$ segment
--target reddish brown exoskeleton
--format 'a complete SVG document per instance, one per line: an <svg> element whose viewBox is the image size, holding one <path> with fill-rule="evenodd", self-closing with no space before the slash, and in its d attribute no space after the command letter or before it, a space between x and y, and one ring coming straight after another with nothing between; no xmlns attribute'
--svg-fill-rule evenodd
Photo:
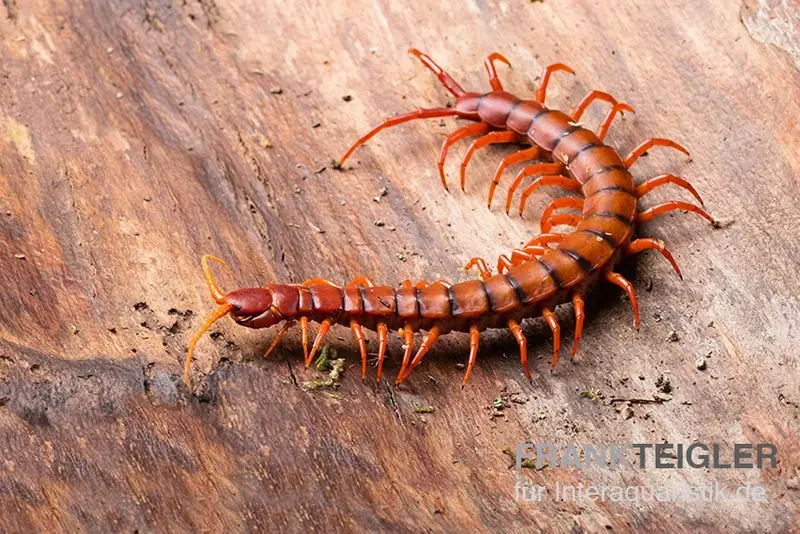
<svg viewBox="0 0 800 534"><path fill-rule="evenodd" d="M399 287L377 286L368 277L360 277L343 287L318 278L301 284L274 284L222 294L208 269L208 255L202 259L206 281L219 307L211 314L189 344L184 377L188 385L192 352L198 339L215 321L229 313L238 324L258 329L283 323L267 353L272 350L288 328L297 322L301 324L306 366L310 363L331 325L337 323L350 327L357 339L362 359L362 376L366 376L367 358L364 328L378 332L378 374L380 380L390 329L399 329L406 347L396 383L405 380L441 335L454 330L470 333L470 348L464 385L475 365L480 332L488 328L509 328L519 344L522 367L529 380L526 340L519 323L525 318L543 316L554 335L552 366L556 365L560 347L560 329L553 310L560 303L572 302L577 323L571 354L576 355L584 320L584 295L590 284L603 279L624 289L633 306L635 327L639 324L638 305L632 284L613 270L621 258L649 249L660 251L680 276L680 270L661 240L634 237L635 226L672 210L688 210L715 222L703 208L687 202L669 201L640 211L636 200L658 187L671 183L688 191L702 204L699 194L687 181L667 173L636 185L629 169L643 153L656 146L670 147L689 154L681 145L667 139L653 138L644 141L623 158L616 149L602 142L617 113L633 110L606 93L592 90L570 114L543 105L552 72L573 70L560 63L545 68L534 99L521 99L503 90L493 63L507 59L495 52L484 60L492 91L485 93L466 92L426 54L412 48L410 53L436 74L442 85L456 97L455 106L420 110L386 120L355 142L340 160L342 164L360 145L385 128L416 119L453 116L472 122L447 136L440 153L439 170L443 187L448 188L443 167L449 147L468 136L480 136L470 145L461 164L461 189L465 187L466 166L477 149L496 143L526 143L531 146L502 159L489 187L488 206L505 170L513 164L534 161L519 172L509 188L505 204L506 214L510 211L514 195L526 178L533 178L523 191L518 206L521 215L531 194L541 186L558 186L581 196L556 198L545 207L540 223L541 234L497 261L497 274L492 274L483 258L472 258L465 268L477 267L482 278L453 284L404 281ZM595 101L605 101L612 106L596 133L578 123L588 106ZM308 321L317 321L321 325L310 352L308 347ZM421 330L429 332L414 356L414 333ZM559 225L575 227L571 234L551 231ZM566 213L553 213L560 209L573 209Z"/></svg>

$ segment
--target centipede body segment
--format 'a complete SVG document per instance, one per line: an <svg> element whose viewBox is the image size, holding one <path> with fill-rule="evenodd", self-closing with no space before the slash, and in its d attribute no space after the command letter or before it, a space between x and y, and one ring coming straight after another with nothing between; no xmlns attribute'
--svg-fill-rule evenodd
<svg viewBox="0 0 800 534"><path fill-rule="evenodd" d="M560 349L560 329L554 310L561 303L572 302L576 321L572 355L577 351L584 323L584 295L590 285L601 280L622 288L632 304L636 328L639 324L639 309L633 285L613 269L623 257L653 249L663 255L681 276L675 260L660 240L634 237L636 225L673 210L687 210L715 222L702 207L684 201L663 202L640 212L636 200L659 187L672 184L688 191L702 204L699 193L685 180L667 173L636 184L629 169L646 151L659 146L689 152L675 141L661 138L646 139L625 157L603 140L617 114L634 110L603 91L591 91L570 114L544 106L548 85L554 72L574 73L567 65L555 64L545 68L534 99L520 99L504 90L496 70L495 62L510 63L499 52L488 55L484 63L491 89L488 93L467 92L426 54L412 48L409 52L423 63L455 98L454 106L424 109L387 119L352 144L339 162L344 163L359 146L384 129L417 119L453 116L470 122L445 138L437 165L443 187L448 188L444 166L449 147L466 138L478 136L469 146L460 167L460 187L466 189L467 165L477 150L497 143L526 143L531 146L503 158L489 184L487 204L490 208L497 188L508 166L526 162L511 183L504 202L506 214L512 210L516 193L520 192L518 208L522 216L529 197L540 187L557 186L582 196L554 198L545 208L540 221L541 232L522 247L498 258L494 274L485 259L474 256L465 267L477 269L481 278L457 283L406 280L397 287L377 285L363 275L343 287L323 279L313 279L300 284L273 284L223 293L214 281L208 261L220 259L204 255L202 262L205 279L218 308L208 317L189 343L183 378L190 385L189 372L195 345L212 324L229 313L237 324L254 328L264 328L283 323L266 354L295 323L300 325L306 367L310 364L333 323L348 327L354 334L361 357L363 378L367 373L367 353L364 329L376 331L378 339L377 380L381 378L390 330L397 330L404 342L404 352L396 384L408 378L440 336L452 331L469 332L469 355L462 384L466 384L477 360L480 333L489 328L508 328L518 343L523 371L530 380L527 341L520 324L524 318L542 316L551 329L554 341L551 365L556 366ZM611 105L597 132L585 128L579 121L586 109L597 101ZM320 326L309 351L309 322L318 322ZM415 332L428 332L415 352ZM571 233L554 232L554 226L573 226Z"/></svg>

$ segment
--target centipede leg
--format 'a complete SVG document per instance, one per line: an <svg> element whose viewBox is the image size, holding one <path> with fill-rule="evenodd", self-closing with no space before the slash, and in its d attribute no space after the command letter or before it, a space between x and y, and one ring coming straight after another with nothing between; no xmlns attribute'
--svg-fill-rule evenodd
<svg viewBox="0 0 800 534"><path fill-rule="evenodd" d="M404 354L400 370L397 377L395 384L401 383L404 377L405 372L410 362L414 347L414 332L409 324L405 324L403 330Z"/></svg>
<svg viewBox="0 0 800 534"><path fill-rule="evenodd" d="M472 325L470 328L470 334L469 343L470 349L467 367L462 383L462 388L466 385L476 361L479 345L480 331L476 325Z"/></svg>
<svg viewBox="0 0 800 534"><path fill-rule="evenodd" d="M649 192L656 188L666 184L674 184L688 191L698 200L701 205L704 205L702 198L692 185L687 181L671 174L663 174L645 181L636 187L635 192L636 197L640 198Z"/></svg>
<svg viewBox="0 0 800 534"><path fill-rule="evenodd" d="M524 210L528 197L538 188L542 186L558 186L571 191L579 191L582 184L573 178L560 175L546 175L544 176L539 176L526 188L521 197L519 208L520 217L524 211Z"/></svg>
<svg viewBox="0 0 800 534"><path fill-rule="evenodd" d="M510 258L504 255L499 256L497 264L497 271L502 274L505 270L506 271L511 267L516 266L525 261L530 261L535 257L544 254L546 251L544 247L536 246L531 246L524 249L513 249L510 254Z"/></svg>
<svg viewBox="0 0 800 534"><path fill-rule="evenodd" d="M575 292L572 296L573 307L576 319L575 333L571 356L572 360L575 358L579 345L581 339L585 316L584 311L585 307L583 298L579 293Z"/></svg>
<svg viewBox="0 0 800 534"><path fill-rule="evenodd" d="M457 97L462 96L465 92L463 88L428 55L415 48L409 48L408 53L416 57L430 70L434 73L445 88L452 94Z"/></svg>
<svg viewBox="0 0 800 534"><path fill-rule="evenodd" d="M529 176L536 175L553 175L559 173L563 170L563 165L560 163L545 162L543 163L538 163L525 167L519 171L508 190L506 202L506 215L510 212L513 196L523 179Z"/></svg>
<svg viewBox="0 0 800 534"><path fill-rule="evenodd" d="M644 250L653 249L659 252L669 261L680 278L683 279L682 273L673 256L666 248L662 240L650 238L640 238L629 243L626 249L626 254L630 255L638 253Z"/></svg>
<svg viewBox="0 0 800 534"><path fill-rule="evenodd" d="M458 115L457 111L451 108L432 108L428 109L422 109L409 113L393 117L387 118L367 133L361 137L349 148L338 162L339 166L343 165L356 149L382 130L394 126L410 121L418 119L438 118Z"/></svg>
<svg viewBox="0 0 800 534"><path fill-rule="evenodd" d="M510 67L511 65L507 58L499 53L495 52L487 56L484 61L484 65L493 91L502 91L503 89L502 84L498 77L494 63L494 61L500 61Z"/></svg>
<svg viewBox="0 0 800 534"><path fill-rule="evenodd" d="M547 221L552 217L553 213L556 209L568 208L575 209L582 209L584 204L584 198L563 197L552 200L544 209L540 221L541 232L545 232L549 231L549 228L545 229Z"/></svg>
<svg viewBox="0 0 800 534"><path fill-rule="evenodd" d="M630 168L636 161L639 157L650 149L657 146L673 148L682 152L688 156L689 154L688 150L683 147L679 144L671 140L660 138L650 138L641 143L628 154L624 160L624 164L626 168Z"/></svg>
<svg viewBox="0 0 800 534"><path fill-rule="evenodd" d="M325 319L320 323L320 327L311 349L311 350L306 360L305 365L307 368L311 363L317 350L318 350L322 343L331 326L331 319Z"/></svg>
<svg viewBox="0 0 800 534"><path fill-rule="evenodd" d="M303 348L304 354L304 362L310 362L308 347L308 340L309 322L307 317L300 317L301 333L301 340Z"/></svg>
<svg viewBox="0 0 800 534"><path fill-rule="evenodd" d="M626 293L631 303L634 313L634 327L638 330L640 322L640 319L638 303L632 283L619 274L608 270L605 274L605 279L623 289Z"/></svg>
<svg viewBox="0 0 800 534"><path fill-rule="evenodd" d="M483 123L476 123L467 125L453 132L446 137L441 147L438 163L438 167L441 180L445 190L449 191L444 171L445 160L450 147L455 143L467 137L475 135L481 135L489 131L491 127L487 124Z"/></svg>
<svg viewBox="0 0 800 534"><path fill-rule="evenodd" d="M703 217L713 224L717 221L703 209L695 205L686 202L678 201L667 201L640 212L637 216L637 223L643 223L649 221L659 215L676 210L686 210L697 214Z"/></svg>
<svg viewBox="0 0 800 534"><path fill-rule="evenodd" d="M529 245L531 246L526 246L521 249L521 252L530 256L540 256L546 253L549 249L549 247L542 246L536 245ZM515 262L515 254L520 249L515 249L512 253L511 259L516 263L520 262L517 259ZM522 258L523 254L521 254L517 257ZM522 260L527 262L527 259Z"/></svg>
<svg viewBox="0 0 800 534"><path fill-rule="evenodd" d="M520 136L516 132L510 131L497 131L490 132L483 136L474 140L470 145L466 151L460 167L460 184L462 191L465 191L465 185L466 169L472 157L477 150L485 147L491 144L510 143L519 140Z"/></svg>
<svg viewBox="0 0 800 534"><path fill-rule="evenodd" d="M355 287L359 286L366 287L372 287L375 285L371 278L366 276L362 276L354 279L346 285L349 287Z"/></svg>
<svg viewBox="0 0 800 534"><path fill-rule="evenodd" d="M541 78L542 80L536 94L536 101L543 104L545 100L547 88L552 74L557 71L565 71L571 74L575 74L574 70L562 63L555 63L544 68Z"/></svg>
<svg viewBox="0 0 800 534"><path fill-rule="evenodd" d="M290 328L295 325L295 321L290 320L285 323L277 333L274 338L273 341L264 354L264 358L267 358L270 354L276 347L281 339Z"/></svg>
<svg viewBox="0 0 800 534"><path fill-rule="evenodd" d="M511 266L511 262L509 258L505 255L501 254L498 258L497 262L497 266L496 268L499 274L501 274L507 270Z"/></svg>
<svg viewBox="0 0 800 534"><path fill-rule="evenodd" d="M597 90L592 90L582 99L570 115L573 121L577 122L581 117L591 103L597 100L605 101L609 103L613 106L617 104L617 100L612 96L605 92Z"/></svg>
<svg viewBox="0 0 800 534"><path fill-rule="evenodd" d="M349 325L357 341L361 357L362 365L362 380L366 379L367 371L367 357L366 340L360 324L355 320L351 320Z"/></svg>
<svg viewBox="0 0 800 534"><path fill-rule="evenodd" d="M551 309L544 307L542 310L542 314L551 329L553 337L554 350L551 365L551 369L555 368L558 360L560 348L560 327L554 314Z"/></svg>
<svg viewBox="0 0 800 534"><path fill-rule="evenodd" d="M524 371L525 375L529 381L532 381L532 375L529 369L527 354L527 340L521 327L515 320L508 320L507 325L517 342L520 350L520 361Z"/></svg>
<svg viewBox="0 0 800 534"><path fill-rule="evenodd" d="M322 278L314 278L316 279L311 279L304 282L301 285L305 287L308 287L316 285L323 285L333 287L339 287L337 284L329 280Z"/></svg>
<svg viewBox="0 0 800 534"><path fill-rule="evenodd" d="M376 382L380 382L384 360L388 343L388 326L384 323L377 323L376 327L378 336L378 351L377 374Z"/></svg>
<svg viewBox="0 0 800 534"><path fill-rule="evenodd" d="M472 257L469 261L464 268L467 272L474 267L478 267L479 274L483 280L486 280L492 276L491 270L488 267L486 262L483 258L477 257Z"/></svg>
<svg viewBox="0 0 800 534"><path fill-rule="evenodd" d="M487 207L490 208L496 188L500 181L503 173L507 167L514 164L535 159L539 155L540 149L536 146L528 148L507 156L501 160L496 170L489 189Z"/></svg>
<svg viewBox="0 0 800 534"><path fill-rule="evenodd" d="M401 287L407 288L412 287L416 289L424 289L436 285L440 285L448 288L452 286L452 283L444 280L438 280L433 282L429 282L425 280L421 280L412 286L410 280L405 280L401 283Z"/></svg>
<svg viewBox="0 0 800 534"><path fill-rule="evenodd" d="M564 238L568 234L558 233L544 233L537 236L528 242L525 247L536 245L546 245L552 243L560 243Z"/></svg>
<svg viewBox="0 0 800 534"><path fill-rule="evenodd" d="M581 216L573 213L563 213L561 214L552 215L547 221L541 221L541 231L545 233L550 231L552 227L562 225L577 226L581 220Z"/></svg>
<svg viewBox="0 0 800 534"><path fill-rule="evenodd" d="M617 113L628 112L635 113L635 110L629 105L622 103L617 103L610 109L599 127L597 135L600 140L604 139Z"/></svg>
<svg viewBox="0 0 800 534"><path fill-rule="evenodd" d="M411 362L403 376L401 377L400 382L404 381L419 364L438 338L441 330L439 326L433 326L428 332L414 358Z"/></svg>

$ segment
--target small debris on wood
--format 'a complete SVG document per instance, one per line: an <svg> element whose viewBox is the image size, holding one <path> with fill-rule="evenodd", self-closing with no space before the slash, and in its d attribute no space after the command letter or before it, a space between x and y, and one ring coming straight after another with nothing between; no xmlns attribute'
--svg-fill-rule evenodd
<svg viewBox="0 0 800 534"><path fill-rule="evenodd" d="M336 358L336 350L331 348L327 345L325 345L315 363L315 367L318 371L323 372L330 370L328 378L324 379L320 379L303 382L302 387L308 391L312 391L323 388L327 388L338 387L340 378L344 368L345 358Z"/></svg>
<svg viewBox="0 0 800 534"><path fill-rule="evenodd" d="M536 464L536 460L535 456L532 458L527 458L523 459L520 463L521 468L533 469L537 469ZM512 464L508 468L515 467L517 459L515 454L510 447L503 450L502 452L507 455L512 459ZM548 467L548 463L543 463L541 469ZM527 451L530 452L536 452L534 451Z"/></svg>
<svg viewBox="0 0 800 534"><path fill-rule="evenodd" d="M340 161L333 159L332 159L329 164L330 164L331 168L335 170L340 170L342 166Z"/></svg>
<svg viewBox="0 0 800 534"><path fill-rule="evenodd" d="M656 379L655 385L661 393L671 393L673 389L669 378L665 378L663 374Z"/></svg>
<svg viewBox="0 0 800 534"><path fill-rule="evenodd" d="M667 394L663 393L654 393L653 395L653 399L659 403L667 402L673 399L672 395Z"/></svg>
<svg viewBox="0 0 800 534"><path fill-rule="evenodd" d="M272 142L271 139L261 134L254 134L252 137L254 142L259 146L265 149L274 147Z"/></svg>
<svg viewBox="0 0 800 534"><path fill-rule="evenodd" d="M312 128L317 128L321 126L321 122L318 120L314 120L316 121L312 122Z"/></svg>
<svg viewBox="0 0 800 534"><path fill-rule="evenodd" d="M316 175L320 174L325 171L327 167L324 164L313 171L314 174Z"/></svg>
<svg viewBox="0 0 800 534"><path fill-rule="evenodd" d="M388 194L388 189L384 186L379 192L378 196L374 197L373 196L373 201L376 202L380 202L382 198Z"/></svg>
<svg viewBox="0 0 800 534"><path fill-rule="evenodd" d="M385 222L381 220L376 220L374 223L375 226L377 227L381 227L385 226Z"/></svg>
<svg viewBox="0 0 800 534"><path fill-rule="evenodd" d="M492 401L491 407L490 418L500 417L504 417L506 415L502 412L506 406L506 404L501 397L498 397Z"/></svg>
<svg viewBox="0 0 800 534"><path fill-rule="evenodd" d="M349 95L345 95L342 97L343 101L348 102L352 101L353 97L352 96L348 94Z"/></svg>
<svg viewBox="0 0 800 534"><path fill-rule="evenodd" d="M323 234L325 233L325 230L317 226L312 223L308 223L311 228L318 233Z"/></svg>
<svg viewBox="0 0 800 534"><path fill-rule="evenodd" d="M595 401L602 396L598 390L588 390L586 391L582 391L579 393L579 397L586 398L591 399L589 400Z"/></svg>
<svg viewBox="0 0 800 534"><path fill-rule="evenodd" d="M26 259L26 255L21 253L17 253L13 256L17 259L23 260Z"/></svg>
<svg viewBox="0 0 800 534"><path fill-rule="evenodd" d="M707 366L707 362L705 358L703 357L702 357L697 360L696 364L696 368L701 371L706 370Z"/></svg>
<svg viewBox="0 0 800 534"><path fill-rule="evenodd" d="M329 345L324 345L321 351L319 356L316 360L314 364L317 371L322 372L327 372L330 368L330 364L328 356L329 352L334 352L333 353L334 359L336 355L335 349L332 351L331 350Z"/></svg>
<svg viewBox="0 0 800 534"><path fill-rule="evenodd" d="M623 403L638 404L660 404L672 399L671 395L655 394L654 393L653 398L613 398L609 400L609 404Z"/></svg>
<svg viewBox="0 0 800 534"><path fill-rule="evenodd" d="M270 88L269 91L271 94L278 95L283 93L283 89L280 87L277 86Z"/></svg>
<svg viewBox="0 0 800 534"><path fill-rule="evenodd" d="M670 331L667 337L667 341L672 342L676 342L680 339L678 334L677 332L673 330L674 331Z"/></svg>
<svg viewBox="0 0 800 534"><path fill-rule="evenodd" d="M435 411L435 407L427 405L421 405L423 406L418 406L413 409L417 413L422 413L420 414L429 413L434 413Z"/></svg>

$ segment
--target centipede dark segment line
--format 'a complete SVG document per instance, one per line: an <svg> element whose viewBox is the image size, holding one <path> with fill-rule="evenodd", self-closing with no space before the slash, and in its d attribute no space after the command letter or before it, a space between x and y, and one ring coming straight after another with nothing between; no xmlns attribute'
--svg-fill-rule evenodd
<svg viewBox="0 0 800 534"><path fill-rule="evenodd" d="M409 52L421 61L455 98L454 106L419 110L385 120L350 146L339 163L344 163L356 149L381 130L416 119L453 116L470 122L447 136L441 148L438 167L443 187L449 188L443 168L449 148L458 141L478 135L467 150L460 167L460 187L465 190L467 163L478 149L497 143L523 143L531 146L502 159L489 185L487 205L491 207L497 185L510 165L530 161L511 182L505 201L505 212L510 213L521 184L528 177L534 178L519 194L518 210L523 215L527 199L541 186L557 186L583 196L556 198L545 207L540 222L540 233L522 247L498 258L494 275L483 258L472 258L465 268L477 268L481 278L453 284L444 281L411 283L408 279L397 287L376 285L369 277L359 277L343 287L323 279L313 279L300 284L273 284L223 293L213 278L208 261L220 259L206 255L201 262L208 288L219 306L205 321L189 343L183 379L189 384L192 355L197 342L213 323L229 313L238 324L255 329L282 324L266 354L270 353L291 326L300 323L306 367L312 360L334 322L351 328L360 350L363 377L367 376L367 352L363 328L376 331L378 338L377 380L381 378L390 330L398 330L406 346L396 384L408 378L440 336L452 331L469 332L468 364L462 381L465 385L476 363L480 332L489 328L509 328L518 342L523 372L531 380L526 339L519 322L526 318L542 316L552 331L554 343L551 365L556 366L560 349L560 328L553 309L561 303L572 302L576 321L572 357L577 352L584 321L584 295L590 285L600 280L619 286L627 295L633 308L634 324L638 329L640 318L634 286L613 268L623 258L652 248L664 256L681 276L677 263L661 241L635 235L636 226L672 210L687 210L715 222L701 206L681 201L663 202L640 212L636 201L654 189L670 183L687 190L702 204L699 193L685 180L667 173L636 183L629 169L642 154L655 147L668 147L689 154L681 145L668 139L649 138L625 155L602 141L617 114L634 109L602 91L590 91L570 114L544 106L551 75L559 71L574 72L563 63L545 67L534 99L521 99L503 90L494 63L510 63L499 52L488 55L484 63L492 90L486 93L467 92L429 56L413 48ZM600 100L611 107L595 133L578 122L589 105ZM309 351L308 333L311 320L321 324ZM417 331L428 332L414 353L414 338ZM570 233L553 232L555 226L573 227Z"/></svg>

